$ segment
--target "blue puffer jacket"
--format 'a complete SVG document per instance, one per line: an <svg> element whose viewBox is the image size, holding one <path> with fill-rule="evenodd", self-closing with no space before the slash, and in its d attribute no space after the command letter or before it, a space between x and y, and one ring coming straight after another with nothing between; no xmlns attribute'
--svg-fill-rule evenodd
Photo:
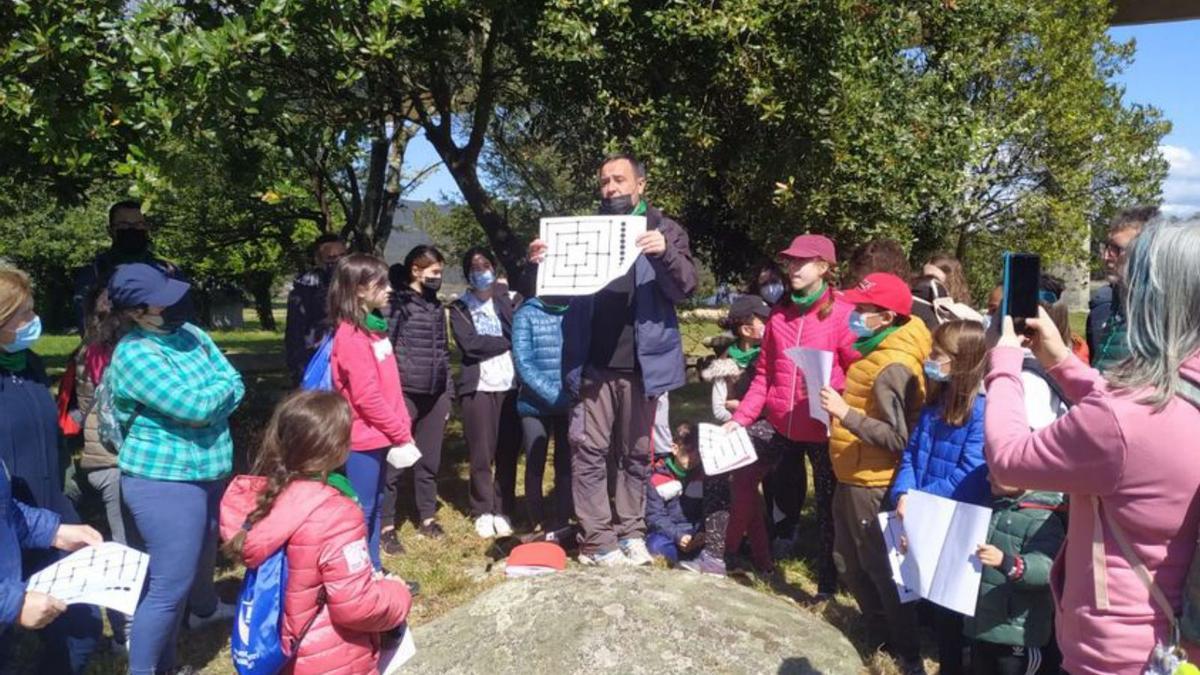
<svg viewBox="0 0 1200 675"><path fill-rule="evenodd" d="M15 499L12 494L11 478L6 464L0 461L0 638L18 620L24 599L25 584L22 578L22 549L50 548L60 523L60 517L52 511L33 507Z"/></svg>
<svg viewBox="0 0 1200 675"><path fill-rule="evenodd" d="M514 314L512 332L513 357L516 373L521 383L517 405L520 416L546 416L566 413L569 407L569 399L564 389L562 380L563 318L565 311L552 311L538 297L524 301Z"/></svg>
<svg viewBox="0 0 1200 675"><path fill-rule="evenodd" d="M988 507L992 501L984 455L984 423L985 395L979 394L976 398L970 417L962 427L951 426L942 419L941 405L934 405L924 408L903 455L891 491L892 503L909 490L917 490L959 501Z"/></svg>

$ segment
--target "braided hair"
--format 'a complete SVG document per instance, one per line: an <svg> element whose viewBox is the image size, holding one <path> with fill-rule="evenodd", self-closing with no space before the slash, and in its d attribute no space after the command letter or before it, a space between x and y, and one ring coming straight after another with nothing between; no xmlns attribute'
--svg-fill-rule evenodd
<svg viewBox="0 0 1200 675"><path fill-rule="evenodd" d="M287 396L276 408L265 431L251 474L267 477L267 486L259 496L255 508L248 516L242 530L224 546L228 556L240 558L247 531L270 514L278 498L292 482L301 479L325 481L332 472L345 463L350 445L351 411L344 397L334 393L321 391L300 391Z"/></svg>

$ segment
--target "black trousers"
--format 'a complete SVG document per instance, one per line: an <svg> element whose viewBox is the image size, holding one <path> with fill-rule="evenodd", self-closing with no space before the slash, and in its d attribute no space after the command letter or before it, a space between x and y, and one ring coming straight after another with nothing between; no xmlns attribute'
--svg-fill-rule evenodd
<svg viewBox="0 0 1200 675"><path fill-rule="evenodd" d="M446 423L451 409L451 399L448 391L439 395L405 394L405 403L412 421L413 441L423 455L411 469L414 486L414 498L419 523L435 517L437 509L437 475L439 471ZM404 471L396 469L389 464L386 468L385 493L382 508L381 522L384 530L396 524L399 497L398 486Z"/></svg>
<svg viewBox="0 0 1200 675"><path fill-rule="evenodd" d="M468 447L470 463L470 504L472 517L490 514L495 515L511 514L515 507L516 470L520 443L520 423L516 408L516 392L511 390L504 392L477 392L461 395L460 402L463 418L464 433Z"/></svg>
<svg viewBox="0 0 1200 675"><path fill-rule="evenodd" d="M567 524L574 514L571 480L571 450L568 438L569 417L564 413L559 415L521 417L522 450L526 461L524 476L526 503L530 524L535 527L541 523L547 531ZM555 516L552 522L546 522L545 502L543 491L545 469L551 438L553 438L553 453L554 479L553 496Z"/></svg>
<svg viewBox="0 0 1200 675"><path fill-rule="evenodd" d="M1050 670L1045 667L1042 650L1037 647L1024 647L975 641L972 651L972 670L975 675L1034 675L1038 673L1059 672L1056 670Z"/></svg>

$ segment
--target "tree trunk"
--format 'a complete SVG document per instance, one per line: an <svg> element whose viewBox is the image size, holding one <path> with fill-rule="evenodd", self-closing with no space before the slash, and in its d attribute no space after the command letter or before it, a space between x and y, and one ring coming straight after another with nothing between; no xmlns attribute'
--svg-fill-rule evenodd
<svg viewBox="0 0 1200 675"><path fill-rule="evenodd" d="M505 269L512 284L518 283L526 267L526 244L519 240L508 224L507 219L497 211L491 198L478 179L477 162L447 161L442 157L473 214L487 236L489 245Z"/></svg>
<svg viewBox="0 0 1200 675"><path fill-rule="evenodd" d="M272 289L275 278L273 273L264 271L246 273L246 284L252 295L255 310L258 316L261 325L264 330L273 331L277 330L277 324L273 314L273 298Z"/></svg>

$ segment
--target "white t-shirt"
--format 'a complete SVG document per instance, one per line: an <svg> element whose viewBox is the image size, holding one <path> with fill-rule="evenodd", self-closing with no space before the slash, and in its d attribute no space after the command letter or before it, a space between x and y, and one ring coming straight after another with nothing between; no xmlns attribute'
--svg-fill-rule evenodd
<svg viewBox="0 0 1200 675"><path fill-rule="evenodd" d="M1031 429L1037 431L1049 425L1067 412L1067 406L1051 388L1043 378L1032 372L1022 370L1020 375L1024 390L1024 400L1028 422ZM1032 353L1026 351L1027 357Z"/></svg>
<svg viewBox="0 0 1200 675"><path fill-rule="evenodd" d="M510 350L502 354L480 361L479 382L476 391L485 392L502 392L512 390L515 384L515 371ZM501 321L497 315L494 300L481 301L473 293L466 293L464 299L471 313L476 330L481 335L502 336Z"/></svg>

